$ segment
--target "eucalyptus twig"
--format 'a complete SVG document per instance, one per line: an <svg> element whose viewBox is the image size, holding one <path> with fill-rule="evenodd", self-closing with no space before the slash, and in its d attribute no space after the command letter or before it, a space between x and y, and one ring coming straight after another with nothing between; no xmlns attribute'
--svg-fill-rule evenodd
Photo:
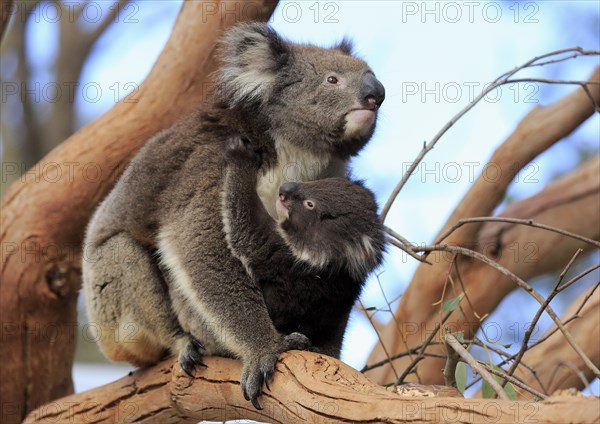
<svg viewBox="0 0 600 424"><path fill-rule="evenodd" d="M446 347L447 353L446 361L443 372L445 384L447 386L457 388L456 377L456 368L459 362L460 357L456 350L452 348L446 338L444 342Z"/></svg>
<svg viewBox="0 0 600 424"><path fill-rule="evenodd" d="M507 377L512 377L514 374L529 346L528 346L530 338L541 316L555 296L559 293L558 289L564 278L564 277L576 259L583 251L583 249L578 249L560 274L552 291L537 311L524 336L520 349L506 374L507 374ZM502 385L505 385L506 380L510 380L509 378L505 378Z"/></svg>
<svg viewBox="0 0 600 424"><path fill-rule="evenodd" d="M506 268L482 254L478 252L458 246L440 245L418 247L414 249L417 252L446 251L453 253L459 253L477 259L486 264L496 269L509 278L520 287L526 290L540 305L544 304L545 299L527 283L519 277ZM578 354L589 369L598 377L600 377L600 370L589 358L577 343L570 333L565 327L551 307L547 304L546 311L563 334L571 346Z"/></svg>
<svg viewBox="0 0 600 424"><path fill-rule="evenodd" d="M406 338L403 331L401 326L397 318L393 312L391 304L393 303L388 300L385 291L382 286L378 274L377 277L377 281L382 295L387 306L387 312L389 312L396 325L396 329L402 338L403 343L406 349L408 349L408 345L406 341ZM396 376L397 378L397 373Z"/></svg>
<svg viewBox="0 0 600 424"><path fill-rule="evenodd" d="M446 343L450 347L468 364L492 387L500 399L509 400L508 396L500 385L492 375L483 367L473 357L451 333L446 333L445 338Z"/></svg>
<svg viewBox="0 0 600 424"><path fill-rule="evenodd" d="M424 359L425 355L425 351L439 331L441 327L448 319L452 314L453 311L448 311L441 321L437 323L433 330L429 336L421 346L421 348L417 355L412 361L406 368L402 374L397 378L396 385L402 384L404 380L411 372L414 368L420 361Z"/></svg>
<svg viewBox="0 0 600 424"><path fill-rule="evenodd" d="M553 289L536 313L532 321L526 331L518 353L507 372L507 376L512 376L519 365L521 360L528 348L528 344L531 336L541 316L555 296L559 293L558 289L565 275L576 259L583 251L582 249L578 249L561 273Z"/></svg>
<svg viewBox="0 0 600 424"><path fill-rule="evenodd" d="M365 313L366 316L377 335L377 337L387 358L390 358L389 352L387 350L383 341L382 337L377 328L377 327L373 321L372 317L364 306L361 300L359 298L359 302L360 306ZM392 361L390 360L389 362L392 369L396 377L397 376L398 376L397 372L394 366Z"/></svg>
<svg viewBox="0 0 600 424"><path fill-rule="evenodd" d="M503 85L515 82L529 81L528 79L510 80L510 78L518 72L529 67L542 65L566 60L586 55L599 55L600 51L592 50L585 50L580 47L571 48L554 51L534 58L517 67L510 71L506 72L500 76L490 84L466 106L447 122L429 142L424 142L423 147L418 154L390 195L383 208L380 219L384 222L396 198L426 154L433 149L435 145L439 140L452 126L475 106L488 94ZM566 53L575 53L570 56L538 63L542 59L544 59ZM596 108L598 108L587 86L583 85L582 87Z"/></svg>
<svg viewBox="0 0 600 424"><path fill-rule="evenodd" d="M466 343L470 345L472 344L476 346L482 347L484 349L492 351L502 357L513 359L515 355L502 350L492 345L485 344L475 336L472 340L465 340L465 344ZM543 383L538 376L536 371L533 367L522 361L521 364L523 366L530 372L543 390L545 391L545 387ZM508 361L502 361L498 366L505 365ZM471 386L468 384L467 388Z"/></svg>
<svg viewBox="0 0 600 424"><path fill-rule="evenodd" d="M439 244L456 230L466 224L472 223L491 222L501 222L521 225L525 225L546 230L567 236L587 243L596 247L600 248L600 242L574 233L551 226L535 222L530 219L522 219L502 217L475 217L471 218L460 219L456 224L451 227L438 237L434 244Z"/></svg>
<svg viewBox="0 0 600 424"><path fill-rule="evenodd" d="M588 301L600 286L600 280L586 296L578 308L573 315L564 321L564 325L566 325L570 322L578 318L579 318L579 314ZM552 330L545 335L529 348L530 349L537 346L545 341L559 330L558 326ZM515 353L511 358L507 358L507 360L510 360L517 356Z"/></svg>
<svg viewBox="0 0 600 424"><path fill-rule="evenodd" d="M504 378L504 382L500 383L501 387L505 385L507 380L514 385L532 394L542 400L546 399L548 396L530 387L517 378L510 376L506 373L502 372L486 363L480 361L479 363L487 369L490 373L498 376Z"/></svg>
<svg viewBox="0 0 600 424"><path fill-rule="evenodd" d="M369 365L365 365L360 371L362 373L379 367L385 365L391 361L417 353L421 350L425 342L401 352L400 352L382 360ZM469 345L473 345L487 349L499 355L511 359L515 356L494 346L485 344L480 340L476 338L473 339L465 339L464 342ZM446 359L448 355L425 352L422 354L426 357L431 357L435 358ZM526 368L539 380L535 374L535 370L525 362L520 363ZM430 346L443 344L441 342L432 340L428 343ZM538 381L542 387L543 387L542 383ZM501 365L505 364L507 362L503 362Z"/></svg>
<svg viewBox="0 0 600 424"><path fill-rule="evenodd" d="M600 280L585 297L576 311L567 319L562 323L565 325L578 318L581 311L595 292L600 286ZM538 340L527 349L529 351L546 341L560 329L554 328ZM531 371L538 382L546 394L548 394L547 390L538 377L536 372L528 365L523 362L520 363ZM517 356L517 353L511 355L509 354L501 356L507 356L501 362L496 365L499 367L506 364ZM477 377L466 386L467 389L476 383L481 379Z"/></svg>

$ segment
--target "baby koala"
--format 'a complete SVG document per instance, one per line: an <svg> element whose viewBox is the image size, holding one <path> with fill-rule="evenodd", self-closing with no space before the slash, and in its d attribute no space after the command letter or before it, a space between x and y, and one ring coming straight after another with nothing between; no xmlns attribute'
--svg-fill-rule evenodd
<svg viewBox="0 0 600 424"><path fill-rule="evenodd" d="M257 175L262 163L261 154L240 137L234 137L228 143L226 151L226 165L222 204L223 222L228 245L234 255L239 258L262 292L270 316L277 330L283 334L300 333L306 335L312 344L311 349L337 358L340 354L344 334L352 307L359 296L369 273L381 263L385 245L384 230L377 213L377 206L373 194L361 184L345 178L331 178L310 182L282 184L276 206L279 221L272 220L256 192Z"/></svg>

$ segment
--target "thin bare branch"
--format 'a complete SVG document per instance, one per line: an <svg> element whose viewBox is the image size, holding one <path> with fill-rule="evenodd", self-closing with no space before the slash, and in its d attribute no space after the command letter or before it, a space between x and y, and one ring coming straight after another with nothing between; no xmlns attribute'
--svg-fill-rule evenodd
<svg viewBox="0 0 600 424"><path fill-rule="evenodd" d="M559 228L535 222L530 219L522 219L502 217L474 217L472 218L467 218L459 220L455 225L449 228L441 235L437 239L433 244L439 244L446 238L456 230L466 224L472 223L491 222L502 222L529 226L546 230L570 237L587 243L596 247L600 248L600 242Z"/></svg>
<svg viewBox="0 0 600 424"><path fill-rule="evenodd" d="M587 269L574 277L558 288L558 290L560 293L586 275L590 273L599 268L600 268L600 263L596 263L596 264Z"/></svg>
<svg viewBox="0 0 600 424"><path fill-rule="evenodd" d="M518 72L526 68L538 66L541 66L552 63L571 59L581 56L594 55L599 55L600 51L594 50L586 50L578 46L574 47L558 50L541 55L533 58L521 65L503 74L494 81L497 82L504 79L507 80ZM540 62L539 61L546 58L560 55L573 52L576 54L557 59L551 59L550 61Z"/></svg>
<svg viewBox="0 0 600 424"><path fill-rule="evenodd" d="M600 52L595 50L585 50L580 47L576 47L554 51L534 58L522 65L510 71L503 74L490 84L466 106L460 111L449 121L439 131L429 142L425 142L422 148L413 162L406 171L400 181L393 190L385 204L382 210L381 217L381 221L384 222L396 198L418 165L427 153L432 150L441 137L460 119L484 98L488 94L497 88L503 85L515 82L516 83L528 81L533 81L528 79L510 80L510 78L518 72L533 65L540 60L545 58L567 53L574 52L579 53L561 60L566 60L585 55L599 55ZM598 108L591 93L587 89L587 93L595 107ZM587 86L577 82L586 90ZM534 65L539 66L540 64Z"/></svg>

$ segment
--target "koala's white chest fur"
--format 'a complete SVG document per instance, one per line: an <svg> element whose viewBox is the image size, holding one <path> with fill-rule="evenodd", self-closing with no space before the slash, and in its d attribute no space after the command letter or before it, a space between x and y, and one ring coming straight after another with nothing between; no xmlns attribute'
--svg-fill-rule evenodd
<svg viewBox="0 0 600 424"><path fill-rule="evenodd" d="M257 183L257 192L263 204L268 212L273 218L277 217L275 206L276 200L279 194L279 187L286 182L300 182L317 180L332 177L344 177L347 173L347 161L336 158L328 154L316 155L304 149L297 147L282 139L276 139L275 146L278 157L277 165L269 169L263 174L259 175Z"/></svg>

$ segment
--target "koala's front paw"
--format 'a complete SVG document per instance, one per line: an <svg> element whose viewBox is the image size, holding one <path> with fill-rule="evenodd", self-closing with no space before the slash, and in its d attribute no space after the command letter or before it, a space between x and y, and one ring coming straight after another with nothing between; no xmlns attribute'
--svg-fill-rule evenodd
<svg viewBox="0 0 600 424"><path fill-rule="evenodd" d="M313 347L311 342L308 337L303 334L298 332L294 332L284 337L281 352L284 352L290 350L301 350L312 351Z"/></svg>
<svg viewBox="0 0 600 424"><path fill-rule="evenodd" d="M194 378L194 371L197 365L198 366L206 367L202 360L203 360L204 347L200 341L190 335L188 341L180 351L178 357L179 364L185 373Z"/></svg>
<svg viewBox="0 0 600 424"><path fill-rule="evenodd" d="M241 386L245 399L250 401L257 410L262 410L262 407L258 401L258 397L261 395L263 383L269 389L268 383L273 377L275 368L278 358L278 354L274 353L245 360L241 378Z"/></svg>
<svg viewBox="0 0 600 424"><path fill-rule="evenodd" d="M225 155L225 159L228 164L235 163L250 163L258 168L262 165L263 159L263 155L262 151L255 148L248 139L240 136L234 136L229 139L226 144Z"/></svg>

